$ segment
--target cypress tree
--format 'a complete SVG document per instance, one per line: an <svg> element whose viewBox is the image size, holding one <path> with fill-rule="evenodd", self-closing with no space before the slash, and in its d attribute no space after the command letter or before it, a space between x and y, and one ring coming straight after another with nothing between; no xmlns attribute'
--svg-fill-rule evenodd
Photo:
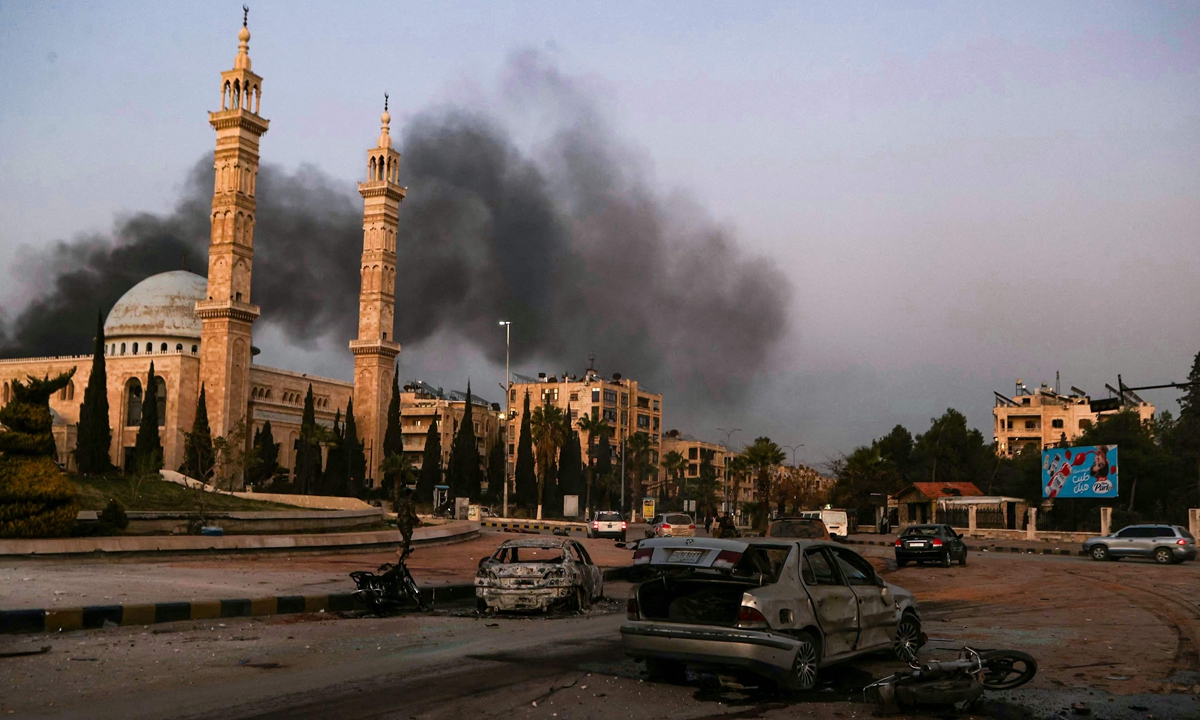
<svg viewBox="0 0 1200 720"><path fill-rule="evenodd" d="M504 441L501 435L493 443L488 456L487 470L488 488L488 502L497 503L502 500L504 484L506 479L506 464Z"/></svg>
<svg viewBox="0 0 1200 720"><path fill-rule="evenodd" d="M157 386L153 361L151 361L146 386L143 392L142 412L134 450L134 471L141 476L159 472L163 465L163 451L159 435L158 420Z"/></svg>
<svg viewBox="0 0 1200 720"><path fill-rule="evenodd" d="M105 339L102 314L98 312L97 326L91 372L80 409L80 420L78 426L77 446L74 451L79 472L86 475L102 473L111 469L109 452L111 444L112 434L109 422L109 408L107 394L106 374Z"/></svg>
<svg viewBox="0 0 1200 720"><path fill-rule="evenodd" d="M335 411L335 418L332 432L333 436L326 458L326 462L319 493L323 495L341 496L345 494L348 484L348 455L344 432L341 423L341 413L340 408Z"/></svg>
<svg viewBox="0 0 1200 720"><path fill-rule="evenodd" d="M480 461L474 428L472 395L469 381L463 417L453 442L449 463L449 480L451 497L468 497L472 503L479 501L482 479L480 471Z"/></svg>
<svg viewBox="0 0 1200 720"><path fill-rule="evenodd" d="M202 384L197 404L192 430L185 436L184 460L178 471L185 476L204 481L209 480L212 476L214 460L214 452L206 405L206 393L204 385ZM263 428L269 435L269 422ZM277 446L272 461L278 458ZM256 433L256 447L259 441Z"/></svg>
<svg viewBox="0 0 1200 720"><path fill-rule="evenodd" d="M593 494L600 488L604 488L605 508L612 510L611 493L611 481L613 472L611 447L609 441L608 433L601 431L598 443L596 462L593 479ZM599 503L593 500L593 507L598 507Z"/></svg>
<svg viewBox="0 0 1200 720"><path fill-rule="evenodd" d="M441 483L442 477L442 471L440 433L438 429L438 419L436 415L431 419L425 442L421 469L419 473L416 493L418 502L433 502L435 486Z"/></svg>
<svg viewBox="0 0 1200 720"><path fill-rule="evenodd" d="M401 426L401 415L400 392L398 380L398 373L394 373L391 396L386 416L386 424L382 447L382 454L378 459L380 464L392 455L400 456L403 452L403 442ZM384 474L384 479L388 487L392 487L396 480L396 472Z"/></svg>
<svg viewBox="0 0 1200 720"><path fill-rule="evenodd" d="M247 474L247 480L257 486L265 485L274 478L279 469L278 464L279 445L274 440L270 421L266 420L261 429L255 431L253 446L255 450L253 464ZM205 426L207 429L207 419L205 419Z"/></svg>
<svg viewBox="0 0 1200 720"><path fill-rule="evenodd" d="M517 503L526 510L533 511L538 503L537 492L538 484L536 474L536 465L533 452L532 439L530 423L530 399L528 391L526 391L523 404L522 419L520 427L515 468L514 479Z"/></svg>
<svg viewBox="0 0 1200 720"><path fill-rule="evenodd" d="M320 474L321 452L319 441L320 434L315 421L315 407L311 383L306 395L300 431L300 436L297 440L295 472L295 483L300 494L310 494L316 491Z"/></svg>
<svg viewBox="0 0 1200 720"><path fill-rule="evenodd" d="M355 496L365 487L366 469L366 458L363 444L358 438L352 398L348 400L346 419L344 429L344 441L346 450L347 472L347 496Z"/></svg>
<svg viewBox="0 0 1200 720"><path fill-rule="evenodd" d="M577 431L571 430L568 434L568 438L560 450L559 471L559 485L562 495L577 495L583 502L584 479L580 441Z"/></svg>

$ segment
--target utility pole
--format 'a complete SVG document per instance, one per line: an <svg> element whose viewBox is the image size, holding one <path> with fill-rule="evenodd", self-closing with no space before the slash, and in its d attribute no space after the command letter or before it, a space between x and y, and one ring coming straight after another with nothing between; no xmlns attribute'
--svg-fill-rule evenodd
<svg viewBox="0 0 1200 720"><path fill-rule="evenodd" d="M724 484L724 509L727 515L730 511L729 506L729 489L730 477L729 470L731 449L729 446L731 434L741 431L740 427L729 430L722 428L717 428L718 431L726 434L726 442L724 446L726 451L725 473Z"/></svg>
<svg viewBox="0 0 1200 720"><path fill-rule="evenodd" d="M509 465L509 458L508 445L511 441L509 434L511 419L511 404L510 400L511 392L510 351L511 344L510 339L511 321L499 321L499 325L504 326L506 333L506 382L504 390L505 394L505 406L504 461L505 467L504 478L502 516L508 518L508 502L510 478L508 469Z"/></svg>
<svg viewBox="0 0 1200 720"><path fill-rule="evenodd" d="M621 504L622 514L623 518L626 510L625 503L626 494L625 459L625 444L626 440L624 435L622 435L621 442ZM632 521L632 514L629 519Z"/></svg>

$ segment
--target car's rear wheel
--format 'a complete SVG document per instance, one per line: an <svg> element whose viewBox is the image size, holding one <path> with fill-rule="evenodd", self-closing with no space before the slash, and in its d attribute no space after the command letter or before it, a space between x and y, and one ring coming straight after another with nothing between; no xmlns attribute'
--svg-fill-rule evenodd
<svg viewBox="0 0 1200 720"><path fill-rule="evenodd" d="M674 684L682 684L686 679L686 666L678 661L655 658L646 658L645 663L647 676L650 681Z"/></svg>
<svg viewBox="0 0 1200 720"><path fill-rule="evenodd" d="M943 556L941 560L941 566L945 568L951 567L951 558L950 553L948 550Z"/></svg>
<svg viewBox="0 0 1200 720"><path fill-rule="evenodd" d="M1107 546L1103 545L1097 545L1092 547L1090 554L1093 559L1097 561L1105 561L1111 559Z"/></svg>
<svg viewBox="0 0 1200 720"><path fill-rule="evenodd" d="M1167 548L1158 548L1155 552L1155 561L1160 564L1171 564L1174 560L1173 553Z"/></svg>
<svg viewBox="0 0 1200 720"><path fill-rule="evenodd" d="M792 689L800 691L808 691L815 688L820 661L819 647L814 637L808 633L802 633L797 636L798 648L792 667L791 678Z"/></svg>
<svg viewBox="0 0 1200 720"><path fill-rule="evenodd" d="M897 625L893 643L893 650L896 657L903 662L912 662L916 660L918 652L921 646L921 625L919 620L913 613L909 612L904 614Z"/></svg>

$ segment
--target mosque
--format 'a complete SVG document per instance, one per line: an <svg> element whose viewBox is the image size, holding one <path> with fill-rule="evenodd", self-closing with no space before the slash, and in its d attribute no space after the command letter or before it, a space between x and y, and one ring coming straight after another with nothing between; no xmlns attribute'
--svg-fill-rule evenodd
<svg viewBox="0 0 1200 720"><path fill-rule="evenodd" d="M204 386L212 434L225 436L244 419L250 436L268 420L280 449L279 464L291 468L306 394L311 384L318 422L331 427L335 412L353 399L359 437L365 444L369 476L377 477L396 357L401 349L393 334L396 235L399 206L407 190L398 184L400 156L392 147L386 105L376 146L368 150L366 181L357 184L364 203L358 337L348 345L354 359L354 383L255 364L251 328L261 312L250 296L260 137L268 131L269 121L261 116L262 78L252 71L249 53L250 33L244 20L233 68L221 73L221 107L208 115L216 134L215 171L207 278L185 271L166 272L144 279L125 293L111 309L104 323L107 384L113 442L109 453L115 466L123 467L132 455L149 368L153 360L158 390L158 413L165 468L175 468L182 462L184 433L192 427L200 387ZM76 370L73 382L51 399L60 462L71 469L80 407L91 369L92 355L0 360L0 405L11 401L13 381Z"/></svg>

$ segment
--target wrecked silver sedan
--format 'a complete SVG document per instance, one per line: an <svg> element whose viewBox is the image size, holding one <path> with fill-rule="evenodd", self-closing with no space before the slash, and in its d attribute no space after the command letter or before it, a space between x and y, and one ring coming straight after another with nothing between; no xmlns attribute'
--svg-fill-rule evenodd
<svg viewBox="0 0 1200 720"><path fill-rule="evenodd" d="M544 611L558 607L574 610L586 609L603 595L603 575L581 544L569 538L541 536L510 540L503 543L492 556L481 561L475 580L478 610L482 611Z"/></svg>
<svg viewBox="0 0 1200 720"><path fill-rule="evenodd" d="M864 654L887 650L906 662L914 659L923 639L919 614L912 593L883 581L864 558L836 542L774 538L735 540L697 538L667 538L641 541L634 554L634 567L642 566L648 578L630 590L627 618L620 631L626 655L645 662L652 679L681 681L687 666L742 671L768 678L784 687L801 690L813 689L819 668Z"/></svg>

